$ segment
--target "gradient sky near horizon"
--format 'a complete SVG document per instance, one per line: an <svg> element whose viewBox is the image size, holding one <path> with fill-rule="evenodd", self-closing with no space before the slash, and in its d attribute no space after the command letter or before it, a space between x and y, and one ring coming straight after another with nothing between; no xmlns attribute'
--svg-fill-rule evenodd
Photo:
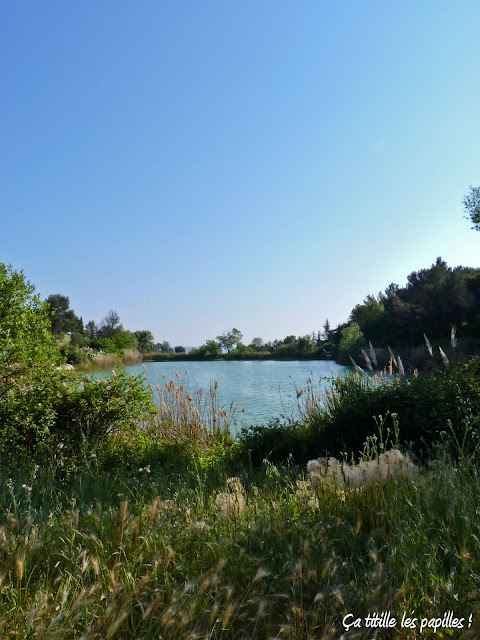
<svg viewBox="0 0 480 640"><path fill-rule="evenodd" d="M418 0L214 1L20 1L0 0L0 260L22 270L43 298L54 292L67 295L76 314L99 323L110 309L116 310L127 330L150 329L157 340L194 347L234 326L242 331L245 343L258 336L268 340L320 330L327 317L333 326L346 320L353 307L393 282L404 286L408 273L431 265L439 255L450 265L480 267L480 235L464 217L462 198L471 185L480 186L480 3L476 0L423 2Z"/></svg>

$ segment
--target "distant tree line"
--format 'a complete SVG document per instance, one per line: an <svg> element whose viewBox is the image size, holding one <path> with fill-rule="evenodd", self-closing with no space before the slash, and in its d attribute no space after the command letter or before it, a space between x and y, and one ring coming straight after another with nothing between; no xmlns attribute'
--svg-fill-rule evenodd
<svg viewBox="0 0 480 640"><path fill-rule="evenodd" d="M336 352L341 359L348 352L359 352L362 347L371 342L379 346L401 346L414 347L424 342L424 335L428 335L430 340L439 341L448 339L453 329L463 340L480 341L480 269L459 266L451 269L440 257L430 268L412 272L408 277L406 286L402 287L392 283L376 296L370 295L361 303L354 307L347 322L338 326L332 335L332 341Z"/></svg>
<svg viewBox="0 0 480 640"><path fill-rule="evenodd" d="M51 333L57 337L60 350L71 364L82 364L87 360L92 351L109 353L121 355L127 350L137 350L141 352L147 352L155 349L154 338L150 330L140 330L132 332L124 329L117 311L110 310L98 325L92 319L84 325L83 318L78 316L70 307L70 301L68 296L57 293L49 295L46 301Z"/></svg>
<svg viewBox="0 0 480 640"><path fill-rule="evenodd" d="M72 364L80 364L85 348L110 353L122 354L126 350L137 350L144 354L156 352L163 358L209 359L214 358L242 359L253 358L304 359L324 359L331 358L347 363L350 356L356 357L371 343L376 347L413 348L424 342L424 333L434 342L449 339L453 326L461 340L480 344L480 269L460 266L452 268L439 257L431 267L411 272L404 287L392 283L376 295L371 294L353 308L347 321L332 329L327 318L321 329L302 336L289 335L282 339L266 341L257 336L248 345L242 342L243 334L236 328L208 340L198 348L190 350L188 355L184 346L171 347L168 341L155 343L152 333L148 330L129 331L124 329L117 312L109 311L98 326L93 320L86 323L70 308L69 297L53 293L47 299L51 331L58 339L61 351Z"/></svg>
<svg viewBox="0 0 480 640"><path fill-rule="evenodd" d="M324 347L326 342L325 331L330 332L330 326L327 319L323 331L297 337L293 335L286 336L284 339L264 342L262 338L256 337L248 344L242 343L243 334L235 328L218 336L214 339L210 339L197 349L192 349L189 353L189 357L224 357L232 359L271 357L290 359L295 358L327 358L332 356Z"/></svg>
<svg viewBox="0 0 480 640"><path fill-rule="evenodd" d="M328 320L323 324L323 329L303 336L288 335L284 339L265 342L260 338L255 338L249 345L241 342L242 334L236 329L208 341L201 347L190 352L190 356L207 357L225 357L233 359L252 357L299 358L332 358L348 363L350 355L356 357L371 343L377 347L414 348L424 343L424 334L433 342L448 341L453 329L462 341L480 349L480 268L450 267L439 257L431 267L412 272L407 278L407 284L402 287L393 282L377 295L369 295L353 308L347 321L332 329Z"/></svg>
<svg viewBox="0 0 480 640"><path fill-rule="evenodd" d="M357 357L371 344L381 348L414 348L423 343L425 334L431 341L446 341L452 332L458 333L460 341L480 351L480 269L460 266L453 268L439 257L431 267L409 273L405 287L392 283L376 295L371 294L353 308L347 321L333 329L327 318L322 329L303 336L289 335L282 339L264 342L262 338L256 336L248 345L242 342L243 334L236 328L208 340L198 348L190 350L188 355L184 346L171 347L168 341L155 343L152 333L147 330L132 331L125 330L117 313L110 310L97 327L93 319L85 324L70 307L69 297L59 294L51 294L46 300L52 333L58 338L60 347L71 363L76 363L81 357L82 350L91 349L120 354L127 350L138 350L144 354L157 352L161 358L210 359L222 357L232 359L259 358L332 358L347 363L350 356ZM480 231L480 187L470 187L470 191L463 199L465 216L473 225L473 229Z"/></svg>

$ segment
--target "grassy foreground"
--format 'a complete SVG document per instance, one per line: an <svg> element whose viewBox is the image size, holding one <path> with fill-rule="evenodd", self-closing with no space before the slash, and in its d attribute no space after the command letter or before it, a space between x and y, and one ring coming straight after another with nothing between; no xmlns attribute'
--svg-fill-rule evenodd
<svg viewBox="0 0 480 640"><path fill-rule="evenodd" d="M96 461L63 482L39 468L28 477L1 478L0 577L0 637L60 639L238 639L440 638L477 638L480 631L480 483L477 468L467 459L454 464L439 454L437 459L410 477L358 488L342 488L313 482L298 468L264 465L262 469L239 472L239 477L231 478L218 467L193 470L174 475L146 469L117 477L96 467ZM366 615L387 612L397 620L394 628L366 628ZM463 622L463 628L433 628L450 611ZM401 627L403 615L415 619L414 628ZM342 620L349 624L362 617L361 626L344 627Z"/></svg>

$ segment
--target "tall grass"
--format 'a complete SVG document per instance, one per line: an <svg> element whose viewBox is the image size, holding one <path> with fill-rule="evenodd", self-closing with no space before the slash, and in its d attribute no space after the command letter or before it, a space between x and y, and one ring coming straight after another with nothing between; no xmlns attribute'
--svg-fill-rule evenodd
<svg viewBox="0 0 480 640"><path fill-rule="evenodd" d="M86 362L79 367L80 370L88 372L89 371L97 371L113 369L117 367L129 366L142 362L142 354L136 350L124 350L122 355L101 351L97 351L90 348L84 348L83 351L86 356Z"/></svg>
<svg viewBox="0 0 480 640"><path fill-rule="evenodd" d="M140 468L147 472L152 468L182 469L188 464L213 466L229 450L233 448L233 437L230 431L231 426L236 426L236 409L232 402L226 409L220 402L217 381L212 381L207 392L190 384L187 371L182 375L175 371L175 377L167 378L164 374L162 382L154 388L152 384L148 383L147 370L144 364L144 380L148 385L156 406L156 412L153 421L140 424L133 428L117 430L108 441L103 443L98 452L103 464L111 468L131 469Z"/></svg>
<svg viewBox="0 0 480 640"><path fill-rule="evenodd" d="M218 384L216 380L212 381L206 394L201 388L195 387L193 390L188 378L188 373L186 369L183 377L175 371L175 378L163 376L163 383L156 386L156 390L159 408L158 419L159 424L166 434L176 437L182 436L199 440L209 435L215 436L224 433L229 433L231 425L237 427L236 408L232 402L226 409L220 403L218 392Z"/></svg>
<svg viewBox="0 0 480 640"><path fill-rule="evenodd" d="M477 514L480 497L478 469L467 461L459 468L443 454L417 476L356 488L314 484L301 471L268 465L256 473L239 470L239 477L228 478L220 473L144 474L116 477L91 467L68 483L55 483L39 469L33 477L0 480L0 498L4 508L0 530L0 630L3 637L103 639L120 640L128 638L277 639L400 638L438 637L475 638L479 632L480 576L480 525ZM404 612L410 617L442 617L449 609L467 620L473 615L473 626L451 636L414 629L344 631L342 621L349 612L356 618L387 610L400 621Z"/></svg>

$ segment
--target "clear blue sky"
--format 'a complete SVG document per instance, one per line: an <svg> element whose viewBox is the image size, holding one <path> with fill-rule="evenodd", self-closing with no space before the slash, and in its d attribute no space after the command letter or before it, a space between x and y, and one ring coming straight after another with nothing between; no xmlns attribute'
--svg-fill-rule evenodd
<svg viewBox="0 0 480 640"><path fill-rule="evenodd" d="M192 1L0 1L0 260L22 269L44 298L53 292L69 295L72 308L86 320L100 321L110 308L117 310L126 329L151 329L157 341L194 346L235 326L243 332L246 343L258 335L265 340L309 333L320 328L327 317L333 325L346 320L354 305L393 282L403 286L410 271L430 266L439 255L451 265L480 266L480 237L463 217L462 197L471 185L480 186L480 1L375 1L353 0L205 2Z"/></svg>

